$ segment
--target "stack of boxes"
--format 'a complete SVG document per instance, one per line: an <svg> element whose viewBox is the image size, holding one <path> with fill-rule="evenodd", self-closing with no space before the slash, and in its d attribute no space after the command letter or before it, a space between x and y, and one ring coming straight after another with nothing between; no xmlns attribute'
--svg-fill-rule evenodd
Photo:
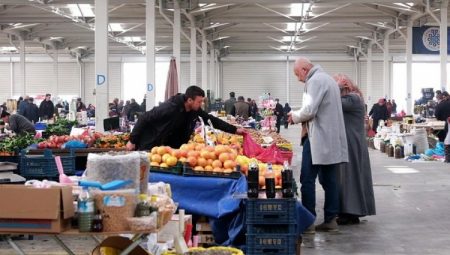
<svg viewBox="0 0 450 255"><path fill-rule="evenodd" d="M296 198L286 198L284 199L251 199L247 200L246 208L247 240L247 255L279 254L290 255L300 254L300 250L296 248L302 241L298 237L296 214Z"/></svg>

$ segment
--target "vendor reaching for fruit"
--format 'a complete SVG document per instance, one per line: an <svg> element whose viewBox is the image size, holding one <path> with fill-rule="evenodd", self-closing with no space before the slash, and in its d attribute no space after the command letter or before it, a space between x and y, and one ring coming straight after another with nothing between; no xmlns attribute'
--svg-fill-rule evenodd
<svg viewBox="0 0 450 255"><path fill-rule="evenodd" d="M1 115L1 119L3 119L4 123L10 124L9 125L9 129L15 133L19 135L23 135L24 134L29 133L34 135L36 133L34 125L27 119L24 116L17 114L10 115L7 111L2 111ZM2 127L0 126L0 128L4 128Z"/></svg>
<svg viewBox="0 0 450 255"><path fill-rule="evenodd" d="M206 124L210 119L214 127L229 133L242 134L246 131L241 128L237 128L203 111L201 107L205 94L203 90L196 86L190 86L184 94L177 94L158 106L143 114L138 120L131 134L130 139L127 145L127 150L149 150L155 146L166 145L175 148L179 148L182 144L187 143L194 129L197 118L202 117Z"/></svg>

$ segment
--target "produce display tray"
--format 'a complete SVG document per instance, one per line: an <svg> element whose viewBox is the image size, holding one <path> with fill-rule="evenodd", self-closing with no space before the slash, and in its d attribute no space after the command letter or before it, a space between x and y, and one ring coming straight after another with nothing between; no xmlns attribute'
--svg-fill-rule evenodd
<svg viewBox="0 0 450 255"><path fill-rule="evenodd" d="M189 167L184 167L183 175L186 176L193 176L208 177L225 178L238 179L241 177L241 173L236 171L234 171L231 173L223 173L207 171L196 171Z"/></svg>
<svg viewBox="0 0 450 255"><path fill-rule="evenodd" d="M22 150L20 156L20 175L27 179L42 179L57 180L59 175L53 153L49 150L44 150L43 156L37 155L28 155L25 150ZM64 169L64 173L68 175L73 175L75 172L75 157L73 151L67 156L61 156L61 161Z"/></svg>
<svg viewBox="0 0 450 255"><path fill-rule="evenodd" d="M72 149L32 149L28 151L28 154L33 155L43 155L45 150L50 150L53 154L62 155L69 155L73 149L75 156L86 156L90 153L102 153L112 151L124 151L127 149L125 148L120 148L122 149L114 148L76 148Z"/></svg>
<svg viewBox="0 0 450 255"><path fill-rule="evenodd" d="M183 173L183 169L182 165L181 167L179 166L166 168L162 167L157 167L151 166L150 168L150 172L154 172L170 174L177 175L182 175Z"/></svg>

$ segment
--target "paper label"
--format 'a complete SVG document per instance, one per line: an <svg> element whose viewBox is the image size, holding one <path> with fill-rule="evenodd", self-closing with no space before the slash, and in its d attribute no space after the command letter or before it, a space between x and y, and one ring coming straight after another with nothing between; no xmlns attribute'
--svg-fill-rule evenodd
<svg viewBox="0 0 450 255"><path fill-rule="evenodd" d="M125 198L121 196L112 195L110 196L104 196L103 200L103 204L107 207L121 207L125 206L126 199Z"/></svg>

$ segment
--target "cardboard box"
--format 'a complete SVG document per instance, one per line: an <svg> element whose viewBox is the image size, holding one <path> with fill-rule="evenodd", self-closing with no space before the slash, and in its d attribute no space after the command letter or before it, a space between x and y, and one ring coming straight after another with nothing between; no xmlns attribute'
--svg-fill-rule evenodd
<svg viewBox="0 0 450 255"><path fill-rule="evenodd" d="M0 185L0 203L1 207L0 214L0 232L29 233L59 233L70 227L70 218L74 216L74 210L72 198L72 187L54 187L46 189L42 189L21 185Z"/></svg>

